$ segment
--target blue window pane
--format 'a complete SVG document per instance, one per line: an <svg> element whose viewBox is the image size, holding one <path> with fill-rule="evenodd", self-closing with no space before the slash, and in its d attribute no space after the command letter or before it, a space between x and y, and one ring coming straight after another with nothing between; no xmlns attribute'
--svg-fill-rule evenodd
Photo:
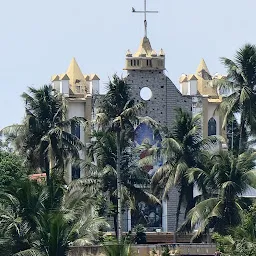
<svg viewBox="0 0 256 256"><path fill-rule="evenodd" d="M81 173L80 167L74 166L72 166L72 180L75 180L80 178L80 171Z"/></svg>

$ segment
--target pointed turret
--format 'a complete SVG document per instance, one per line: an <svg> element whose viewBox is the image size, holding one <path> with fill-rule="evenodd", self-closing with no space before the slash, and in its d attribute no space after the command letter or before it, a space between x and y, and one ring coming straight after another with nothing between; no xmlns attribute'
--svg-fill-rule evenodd
<svg viewBox="0 0 256 256"><path fill-rule="evenodd" d="M70 80L70 84L73 91L74 91L76 85L78 84L82 85L81 84L85 86L86 82L84 76L81 71L80 67L78 65L75 58L72 58L71 62L68 69L66 73L68 76Z"/></svg>
<svg viewBox="0 0 256 256"><path fill-rule="evenodd" d="M128 57L132 57L132 54L129 49L128 49L126 53L127 58Z"/></svg>
<svg viewBox="0 0 256 256"><path fill-rule="evenodd" d="M152 49L149 39L146 37L144 37L141 42L138 50L135 54L134 56L137 57L144 55L147 56L151 56L152 50Z"/></svg>
<svg viewBox="0 0 256 256"><path fill-rule="evenodd" d="M151 55L153 57L157 57L157 54L155 50L152 50Z"/></svg>
<svg viewBox="0 0 256 256"><path fill-rule="evenodd" d="M159 57L160 56L164 57L165 55L164 51L163 50L162 48L159 53Z"/></svg>
<svg viewBox="0 0 256 256"><path fill-rule="evenodd" d="M198 67L196 71L196 74L200 73L201 71L202 73L202 70L206 71L209 75L210 73L204 59L202 58Z"/></svg>

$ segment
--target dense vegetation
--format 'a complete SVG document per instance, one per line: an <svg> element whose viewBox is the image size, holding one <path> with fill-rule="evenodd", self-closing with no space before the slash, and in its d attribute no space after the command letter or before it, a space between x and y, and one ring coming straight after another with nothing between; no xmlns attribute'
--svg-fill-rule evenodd
<svg viewBox="0 0 256 256"><path fill-rule="evenodd" d="M255 255L256 227L256 208L251 199L243 197L250 187L256 188L256 172L255 168L256 152L253 146L256 129L256 46L246 45L236 53L234 61L223 57L222 61L227 69L227 78L215 82L216 86L231 89L231 94L224 99L216 111L224 117L223 130L233 122L232 139L230 135L202 137L201 124L201 115L194 116L178 108L172 127L161 127L152 119L139 117L144 105L140 103L136 104L131 97L130 88L123 79L115 75L109 83L107 94L101 98L99 110L92 124L79 117L66 119L67 102L64 97L49 86L44 86L40 89L30 88L22 96L25 104L26 116L21 124L7 127L1 131L5 138L0 143L0 255L66 255L70 246L104 242L102 235L109 227L106 220L112 216L118 242L112 244L112 251L122 249L124 255L130 254L130 246L119 247L122 236L122 214L127 208L136 211L136 205L141 202L158 205L167 198L170 189L175 188L179 195L176 212L175 240L178 232L193 232L195 239L209 242L212 238L217 242L219 249L228 255ZM142 121L154 131L154 136L162 138L157 145L143 144L135 148L134 138L136 133L135 129ZM69 165L80 166L85 176L68 184L65 173ZM91 137L91 144L86 147L77 136L71 133L73 127L80 125ZM135 237L137 242L145 240L143 227L139 226ZM161 165L151 178L147 171L148 167L154 165L160 161ZM45 173L47 178L39 181L32 180L30 174ZM79 151L84 151L88 156L85 160L79 159ZM219 145L224 143L228 144L228 150L222 150ZM193 196L193 187L198 189L198 196ZM113 255L110 247L106 247L106 253ZM182 208L186 214L181 215Z"/></svg>

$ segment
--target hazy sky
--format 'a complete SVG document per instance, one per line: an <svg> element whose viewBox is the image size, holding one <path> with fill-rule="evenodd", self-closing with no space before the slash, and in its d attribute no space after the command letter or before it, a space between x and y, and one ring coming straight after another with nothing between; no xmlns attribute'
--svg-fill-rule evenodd
<svg viewBox="0 0 256 256"><path fill-rule="evenodd" d="M101 84L105 84L113 73L121 74L124 64L126 50L130 49L133 53L137 49L140 41L143 36L143 16L131 12L132 6L139 10L143 8L143 0L24 0L1 1L0 18L0 121L0 129L10 124L20 122L24 112L24 106L20 96L28 86L38 86L49 83L51 75L65 72L73 55L84 73L97 73L101 79ZM158 51L162 47L166 54L166 66L169 76L177 86L178 77L183 73L194 73L201 58L205 58L208 68L212 73L225 71L219 61L219 57L223 56L232 58L236 50L247 42L256 44L255 21L256 0L250 0L157 0L148 0L148 8L160 11L158 15L151 15L148 19L148 34L153 48Z"/></svg>

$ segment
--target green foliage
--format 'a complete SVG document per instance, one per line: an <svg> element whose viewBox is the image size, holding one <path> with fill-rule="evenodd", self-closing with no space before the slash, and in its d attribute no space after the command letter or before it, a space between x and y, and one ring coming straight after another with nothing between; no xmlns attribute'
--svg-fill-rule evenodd
<svg viewBox="0 0 256 256"><path fill-rule="evenodd" d="M230 115L237 113L241 114L241 122L239 130L239 154L245 151L247 146L246 141L248 127L252 133L255 134L256 121L256 99L255 88L254 86L256 82L256 45L247 44L237 51L235 56L233 60L226 58L221 58L222 63L223 63L227 70L227 77L217 82L217 85L223 88L228 88L232 90L232 93L228 96L223 98L223 100L218 110L224 115L224 119L223 126L225 126Z"/></svg>
<svg viewBox="0 0 256 256"><path fill-rule="evenodd" d="M80 246L85 245L97 240L99 229L105 225L104 219L98 217L94 209L95 198L91 195L83 191L83 187L75 183L70 184L68 190L57 184L51 184L51 186L38 185L37 183L28 182L18 189L9 193L0 194L3 203L0 207L0 224L1 228L0 233L0 250L4 250L9 243L10 254L5 253L6 256L18 253L17 255L34 255L30 253L39 252L49 256L62 255L66 255L69 245Z"/></svg>
<svg viewBox="0 0 256 256"><path fill-rule="evenodd" d="M92 159L97 159L97 168L93 167L94 170L97 169L98 176L102 181L101 186L103 193L108 193L110 198L109 212L114 218L115 228L116 232L121 228L121 218L122 206L134 207L136 201L143 200L157 201L157 199L143 190L144 185L149 184L149 176L140 168L139 168L131 151L134 134L134 127L139 122L138 113L144 104L137 104L131 99L130 88L124 79L120 78L115 74L108 85L108 91L101 101L99 112L96 116L96 122L98 125L98 130L91 135L95 138L89 150Z"/></svg>
<svg viewBox="0 0 256 256"><path fill-rule="evenodd" d="M228 150L234 152L234 154L238 155L239 153L239 144L240 132L240 128L238 123L235 117L232 114L232 116L228 118L227 125L227 138ZM242 138L245 140L245 144L248 139L248 135L246 135L245 138Z"/></svg>
<svg viewBox="0 0 256 256"><path fill-rule="evenodd" d="M131 245L129 244L125 241L120 242L116 241L112 241L111 243L105 243L104 246L104 252L106 255L107 256L130 256L134 254L132 250Z"/></svg>
<svg viewBox="0 0 256 256"><path fill-rule="evenodd" d="M177 187L179 194L179 199L176 214L176 221L175 230L178 230L180 211L182 204L185 208L185 216L194 205L193 190L193 184L189 182L188 175L188 169L194 167L200 166L200 161L199 159L203 151L211 149L219 139L217 136L211 136L205 139L202 138L201 123L200 125L201 115L192 116L192 114L181 109L177 109L173 127L166 135L163 139L161 149L154 151L154 149L151 150L153 157L159 161L159 157L163 161L163 165L159 168L152 178L151 185L154 194L161 198L167 198L169 192L172 187Z"/></svg>
<svg viewBox="0 0 256 256"><path fill-rule="evenodd" d="M117 212L117 175L116 168L117 150L115 140L115 134L112 132L95 132L94 134L96 139L89 149L91 156L93 155L97 160L97 166L88 163L82 164L83 167L89 169L88 175L84 181L87 188L94 186L94 190L101 191L102 195L98 197L99 199L99 210L102 216L111 216L116 218ZM147 172L139 167L134 156L134 151L128 147L122 148L122 152L120 164L121 169L120 170L122 186L122 208L130 207L131 209L135 209L137 203L142 201L150 203L159 203L159 201L152 195L144 190L145 187L150 184L150 178ZM95 181L88 184L88 179L92 179ZM109 202L106 198L105 194L109 195ZM131 145L126 140L126 145Z"/></svg>
<svg viewBox="0 0 256 256"><path fill-rule="evenodd" d="M134 242L138 244L146 244L146 230L143 225L140 224L138 225L134 228L135 235Z"/></svg>
<svg viewBox="0 0 256 256"><path fill-rule="evenodd" d="M220 255L228 256L232 255L237 256L245 255L252 256L256 255L256 243L253 243L246 240L246 238L245 238L238 240L234 240L234 239L231 235L227 236L222 236L218 234L215 234L214 233L213 238L217 245L218 250L223 254Z"/></svg>
<svg viewBox="0 0 256 256"><path fill-rule="evenodd" d="M170 250L168 246L165 246L162 250L162 251L161 255L164 256L170 256Z"/></svg>
<svg viewBox="0 0 256 256"><path fill-rule="evenodd" d="M26 116L22 124L9 126L3 129L3 133L13 145L16 151L26 159L28 164L34 169L39 169L47 174L47 183L49 183L52 170L55 170L55 175L62 179L65 166L70 159L79 157L79 152L83 147L83 145L77 137L69 133L72 124L85 124L85 119L76 117L68 120L66 118L66 104L64 96L58 93L49 86L46 85L38 90L29 86L29 93L23 93L22 97L25 103Z"/></svg>
<svg viewBox="0 0 256 256"><path fill-rule="evenodd" d="M229 227L234 227L241 223L242 218L241 217L242 209L246 206L241 196L248 188L249 186L256 187L256 171L255 167L256 153L252 151L246 152L237 156L227 151L220 151L209 158L208 161L207 168L203 169L195 168L190 169L189 177L190 181L196 184L203 195L198 198L199 200L195 207L189 212L187 221L191 221L192 228L196 226L194 225L200 224L197 234L198 235L210 228L212 228L222 234L229 234Z"/></svg>
<svg viewBox="0 0 256 256"><path fill-rule="evenodd" d="M0 183L0 191L8 189L9 187L13 187L25 180L27 179L29 172L27 168L25 167L23 162L21 158L17 155L13 153L5 151L0 151L0 178L1 176Z"/></svg>

